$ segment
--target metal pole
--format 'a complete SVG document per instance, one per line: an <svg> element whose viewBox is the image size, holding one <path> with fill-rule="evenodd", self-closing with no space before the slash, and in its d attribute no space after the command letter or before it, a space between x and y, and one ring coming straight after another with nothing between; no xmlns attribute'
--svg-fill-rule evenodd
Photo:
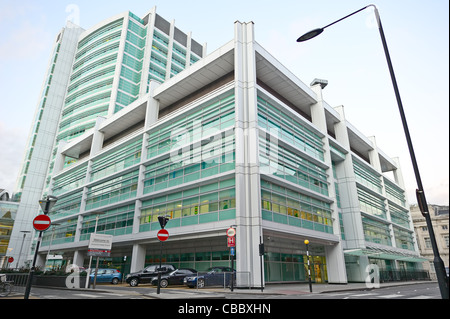
<svg viewBox="0 0 450 319"><path fill-rule="evenodd" d="M440 257L433 229L431 219L428 212L428 207L423 186L412 142L403 107L396 79L389 52L379 14L377 9L374 5L374 9L385 54L392 82L394 89L401 118L413 167L418 188L417 191L418 201L423 210L422 213L426 220L434 255L434 260L433 260L442 299L449 299L449 294L448 279L445 270L444 262Z"/></svg>
<svg viewBox="0 0 450 319"><path fill-rule="evenodd" d="M311 272L310 262L309 253L309 248L308 250L309 244L309 240L305 240L304 242L306 246L307 259L308 273L309 289L312 294L312 289Z"/></svg>
<svg viewBox="0 0 450 319"><path fill-rule="evenodd" d="M157 290L157 294L160 294L160 287L161 275L162 259L163 243L161 240L160 253L159 267L158 272L158 281Z"/></svg>
<svg viewBox="0 0 450 319"><path fill-rule="evenodd" d="M96 282L98 270L99 262L99 257L97 257L96 263L96 267L94 276L93 289L97 288L96 287Z"/></svg>
<svg viewBox="0 0 450 319"><path fill-rule="evenodd" d="M90 278L91 268L92 260L92 256L90 256L89 260L89 264L86 276L85 288L87 289L89 286ZM94 230L94 234L96 234L97 227L100 213L97 213L96 217L96 221Z"/></svg>
<svg viewBox="0 0 450 319"><path fill-rule="evenodd" d="M230 287L232 293L234 289L234 254L231 254L231 271L232 269L231 276L231 285Z"/></svg>
<svg viewBox="0 0 450 319"><path fill-rule="evenodd" d="M433 229L431 219L428 212L428 206L425 195L413 146L408 127L395 75L390 56L379 13L377 8L375 5L371 4L340 19L322 28L313 30L304 35L297 40L299 42L306 41L322 33L324 29L357 13L369 7L373 7L375 13L379 31L381 38L395 94L407 143L418 188L416 192L418 199L419 206L421 206L422 213L426 220L431 242L434 255L433 263L435 268L442 299L449 299L449 294L448 279L445 270L444 263L440 257Z"/></svg>
<svg viewBox="0 0 450 319"><path fill-rule="evenodd" d="M260 263L261 281L261 291L262 293L264 289L263 278L263 262L264 248L264 244L262 242L262 236L260 236L260 244L259 249L260 259Z"/></svg>
<svg viewBox="0 0 450 319"><path fill-rule="evenodd" d="M19 268L19 262L21 257L22 249L24 244L25 236L26 238L26 233L29 233L29 231L20 231L23 232L23 239L21 244L21 248L20 249L18 258L16 266L16 268Z"/></svg>
<svg viewBox="0 0 450 319"><path fill-rule="evenodd" d="M33 260L31 270L30 268L29 276L27 282L26 288L24 296L24 299L28 299L29 297L30 292L33 278L35 270L35 266L37 258L38 250L39 252L40 243L42 239L42 231L40 231L39 234Z"/></svg>

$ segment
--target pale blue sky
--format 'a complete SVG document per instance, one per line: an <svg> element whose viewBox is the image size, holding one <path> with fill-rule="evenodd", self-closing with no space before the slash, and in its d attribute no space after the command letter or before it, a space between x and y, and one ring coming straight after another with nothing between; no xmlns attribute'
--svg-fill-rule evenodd
<svg viewBox="0 0 450 319"><path fill-rule="evenodd" d="M415 203L416 183L378 31L375 25L373 10L369 8L327 29L321 36L301 44L296 43L297 37L314 28L323 26L371 3L358 0L323 0L319 1L289 0L241 0L141 1L137 0L119 1L114 0L66 1L61 0L23 1L0 0L0 93L2 97L0 104L0 141L3 151L0 157L0 187L13 191L28 134L41 88L54 38L68 18L75 18L85 30L104 19L127 10L143 17L156 4L158 13L169 21L174 20L178 28L186 32L192 31L192 36L200 43L208 43L208 54L233 38L233 24L236 20L255 23L256 40L277 59L308 85L315 77L330 81L324 92L324 98L332 106L344 105L347 119L367 136L376 136L377 144L388 156L400 158L410 203ZM427 197L429 203L449 205L449 4L447 0L380 0L373 2L379 9L397 78Z"/></svg>

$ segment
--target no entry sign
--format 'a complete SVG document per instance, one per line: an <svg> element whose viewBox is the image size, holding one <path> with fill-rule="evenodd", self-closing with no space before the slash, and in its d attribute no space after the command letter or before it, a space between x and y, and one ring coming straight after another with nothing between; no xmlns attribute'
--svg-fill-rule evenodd
<svg viewBox="0 0 450 319"><path fill-rule="evenodd" d="M33 226L36 231L43 231L47 230L50 226L51 225L51 221L49 217L46 215L38 215L33 221Z"/></svg>
<svg viewBox="0 0 450 319"><path fill-rule="evenodd" d="M163 229L162 229L158 231L157 236L158 240L162 242L166 241L169 237L169 234L167 230Z"/></svg>

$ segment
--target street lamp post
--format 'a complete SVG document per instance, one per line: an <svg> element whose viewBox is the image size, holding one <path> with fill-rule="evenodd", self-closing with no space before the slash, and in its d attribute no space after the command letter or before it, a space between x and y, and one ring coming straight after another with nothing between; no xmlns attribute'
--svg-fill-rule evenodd
<svg viewBox="0 0 450 319"><path fill-rule="evenodd" d="M49 256L51 248L52 242L54 235L56 226L61 225L58 223L51 223L52 229L52 233L50 239L47 255L46 259L46 263L50 262L49 261Z"/></svg>
<svg viewBox="0 0 450 319"><path fill-rule="evenodd" d="M422 183L416 158L403 107L395 75L390 56L379 13L375 5L371 4L352 13L321 28L318 28L308 32L297 39L297 42L303 42L313 38L322 33L324 29L337 23L369 7L373 7L376 17L377 23L383 46L390 74L394 89L399 110L406 138L418 188L416 192L418 203L422 213L426 220L434 255L434 265L436 272L440 291L442 299L449 299L448 280L445 270L443 261L440 257L432 225L424 190Z"/></svg>
<svg viewBox="0 0 450 319"><path fill-rule="evenodd" d="M17 261L16 268L19 268L19 263L21 256L24 243L25 238L27 233L30 233L30 231L19 231L23 233L23 237L20 250L19 253L18 259Z"/></svg>
<svg viewBox="0 0 450 319"><path fill-rule="evenodd" d="M88 269L87 270L86 280L85 285L86 290L89 286L90 277L92 260L92 256L90 256ZM94 234L96 234L99 217L101 215L106 214L103 212L94 212L89 215L96 215L96 221L94 229ZM96 280L97 270L94 276L94 283L93 288L95 289ZM98 269L98 256L97 259L96 269Z"/></svg>
<svg viewBox="0 0 450 319"><path fill-rule="evenodd" d="M32 264L27 281L24 297L24 299L28 299L29 297L32 283L35 270L35 266L39 249L41 241L42 241L43 231L39 231L38 239L36 245L34 256ZM40 200L39 203L44 214L47 215L56 203L58 199L56 196L51 195L47 195L47 198L44 200Z"/></svg>

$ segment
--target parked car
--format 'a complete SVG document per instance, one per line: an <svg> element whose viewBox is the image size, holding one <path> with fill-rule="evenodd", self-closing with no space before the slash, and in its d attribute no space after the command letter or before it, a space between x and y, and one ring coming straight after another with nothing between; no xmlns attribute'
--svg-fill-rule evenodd
<svg viewBox="0 0 450 319"><path fill-rule="evenodd" d="M98 269L96 281L96 283L107 282L114 284L117 284L122 281L122 274L119 270L115 269ZM95 274L95 269L93 269L90 275L90 282L93 283Z"/></svg>
<svg viewBox="0 0 450 319"><path fill-rule="evenodd" d="M161 276L160 287L165 288L170 285L183 285L184 283L184 279L186 276L190 276L197 275L197 271L195 269L185 268L181 268L172 272L165 274ZM158 284L158 277L156 276L151 280L151 284L157 286Z"/></svg>
<svg viewBox="0 0 450 319"><path fill-rule="evenodd" d="M231 274L236 272L229 267L213 267L208 269L206 273L200 275L194 276L188 276L184 278L184 284L191 288L197 287L202 288L206 286L210 286L217 285L221 286L225 285L226 286L230 285L231 281Z"/></svg>
<svg viewBox="0 0 450 319"><path fill-rule="evenodd" d="M158 275L158 273L159 265L150 265L138 272L128 274L126 277L126 281L130 286L134 287L141 283L150 283L153 278L154 277ZM168 264L164 264L162 265L161 266L161 273L164 274L171 272L173 272L176 268L172 265Z"/></svg>

